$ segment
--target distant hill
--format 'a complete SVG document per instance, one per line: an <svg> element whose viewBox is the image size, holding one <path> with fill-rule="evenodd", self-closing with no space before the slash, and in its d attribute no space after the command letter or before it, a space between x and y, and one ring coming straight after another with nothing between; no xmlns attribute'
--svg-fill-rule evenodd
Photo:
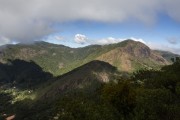
<svg viewBox="0 0 180 120"><path fill-rule="evenodd" d="M171 54L167 54L167 56L162 55L164 54L160 54L156 51L153 51L148 47L145 44L131 40L127 40L116 44L104 45L103 46L99 45L91 45L86 47L80 48L72 48L61 45L52 44L44 42L37 42L33 44L29 45L20 44L14 45L8 45L4 48L0 50L0 61L1 63L5 63L9 60L7 59L13 60L18 59L28 61L33 61L38 65L43 68L44 71L49 72L56 76L61 75L70 71L76 68L93 60L99 60L107 62L114 66L116 66L120 71L131 72L143 68L149 68L149 69L153 68L157 69L162 66L165 65L170 64L169 57L167 57L173 55Z"/></svg>
<svg viewBox="0 0 180 120"><path fill-rule="evenodd" d="M154 50L154 53L155 51L158 55L159 54L164 58L170 62L172 62L171 59L176 57L180 57L180 55L176 54L173 53L168 51Z"/></svg>

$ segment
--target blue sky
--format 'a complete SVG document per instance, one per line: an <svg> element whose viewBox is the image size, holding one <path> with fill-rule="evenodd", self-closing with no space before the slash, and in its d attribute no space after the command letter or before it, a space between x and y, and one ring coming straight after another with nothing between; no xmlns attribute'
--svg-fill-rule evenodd
<svg viewBox="0 0 180 120"><path fill-rule="evenodd" d="M35 41L39 41L43 40L52 43L59 44L63 44L72 47L81 47L92 44L107 44L116 43L126 39L130 38L137 41L141 41L153 49L158 49L165 50L180 54L180 33L179 35L180 27L180 0L52 0L30 0L32 1L16 0L11 1L9 0L0 0L0 45L10 44L15 43L25 43L29 44Z"/></svg>
<svg viewBox="0 0 180 120"><path fill-rule="evenodd" d="M57 33L52 35L44 41L46 41L51 42L57 44L63 44L72 47L82 47L93 43L96 44L96 41L104 39L109 39L107 38L112 37L115 39L126 39L131 38L142 39L148 45L154 49L160 49L167 50L165 49L175 52L179 52L177 51L170 50L174 48L176 49L180 48L180 24L179 22L172 19L166 15L159 15L158 19L155 23L151 24L146 24L133 20L121 23L104 23L92 21L81 21L69 22L60 24L56 24L55 26L58 32ZM74 39L76 34L78 34L85 35L90 42L85 43L81 44L76 43ZM61 39L55 39L58 35Z"/></svg>

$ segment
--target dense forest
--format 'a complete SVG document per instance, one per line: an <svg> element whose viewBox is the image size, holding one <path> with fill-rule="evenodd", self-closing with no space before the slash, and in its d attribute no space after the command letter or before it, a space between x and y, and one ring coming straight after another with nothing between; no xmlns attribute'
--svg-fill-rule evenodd
<svg viewBox="0 0 180 120"><path fill-rule="evenodd" d="M141 70L134 73L128 77L113 77L114 81L102 84L93 92L87 92L84 90L78 90L78 89L71 91L65 93L55 99L51 99L41 98L33 100L27 97L21 101L16 102L12 104L12 97L7 91L6 93L1 91L0 98L0 118L3 120L9 115L16 115L15 120L179 120L180 116L180 61L178 60L171 65L165 66L160 70ZM29 95L31 93L25 93Z"/></svg>
<svg viewBox="0 0 180 120"><path fill-rule="evenodd" d="M0 120L180 120L180 0L0 0Z"/></svg>

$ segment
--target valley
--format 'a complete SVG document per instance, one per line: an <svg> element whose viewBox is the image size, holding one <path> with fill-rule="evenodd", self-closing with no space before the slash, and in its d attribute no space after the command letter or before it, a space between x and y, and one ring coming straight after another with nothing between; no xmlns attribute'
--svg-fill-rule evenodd
<svg viewBox="0 0 180 120"><path fill-rule="evenodd" d="M127 120L146 119L150 120L155 119L166 119L163 115L168 116L167 120L171 119L178 120L179 116L180 104L179 97L180 93L179 88L179 72L180 65L178 60L173 63L170 59L174 57L178 58L179 55L168 52L152 50L144 44L142 43L131 40L127 40L119 43L101 46L99 45L93 45L81 48L70 48L65 46L52 44L43 42L39 42L29 45L18 44L16 45L8 45L1 50L0 59L0 96L1 100L0 107L0 119L16 117L12 119L25 120L35 120L39 119L62 120L97 120L101 119L104 120L116 120L123 119ZM158 102L159 106L152 106Z"/></svg>

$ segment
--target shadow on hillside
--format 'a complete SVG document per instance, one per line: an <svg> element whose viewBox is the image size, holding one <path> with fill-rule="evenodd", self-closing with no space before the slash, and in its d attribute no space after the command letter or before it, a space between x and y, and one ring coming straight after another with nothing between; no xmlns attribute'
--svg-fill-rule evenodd
<svg viewBox="0 0 180 120"><path fill-rule="evenodd" d="M123 78L129 78L130 74L128 72L124 71L119 71L118 68L110 64L110 63L98 60L95 60L91 61L87 63L72 70L60 76L57 76L57 79L62 79L67 77L76 78L82 77L86 78L87 77L91 77L87 75L91 74L92 72L96 73L100 73L103 72L110 73L115 76L116 74L117 76L117 74Z"/></svg>
<svg viewBox="0 0 180 120"><path fill-rule="evenodd" d="M33 88L41 83L50 79L54 76L53 75L47 72L44 72L41 67L34 62L32 61L29 62L27 61L17 59L15 60L8 60L8 62L6 64L0 63L0 81L1 85L4 84L8 85L8 87L28 88L29 89Z"/></svg>

